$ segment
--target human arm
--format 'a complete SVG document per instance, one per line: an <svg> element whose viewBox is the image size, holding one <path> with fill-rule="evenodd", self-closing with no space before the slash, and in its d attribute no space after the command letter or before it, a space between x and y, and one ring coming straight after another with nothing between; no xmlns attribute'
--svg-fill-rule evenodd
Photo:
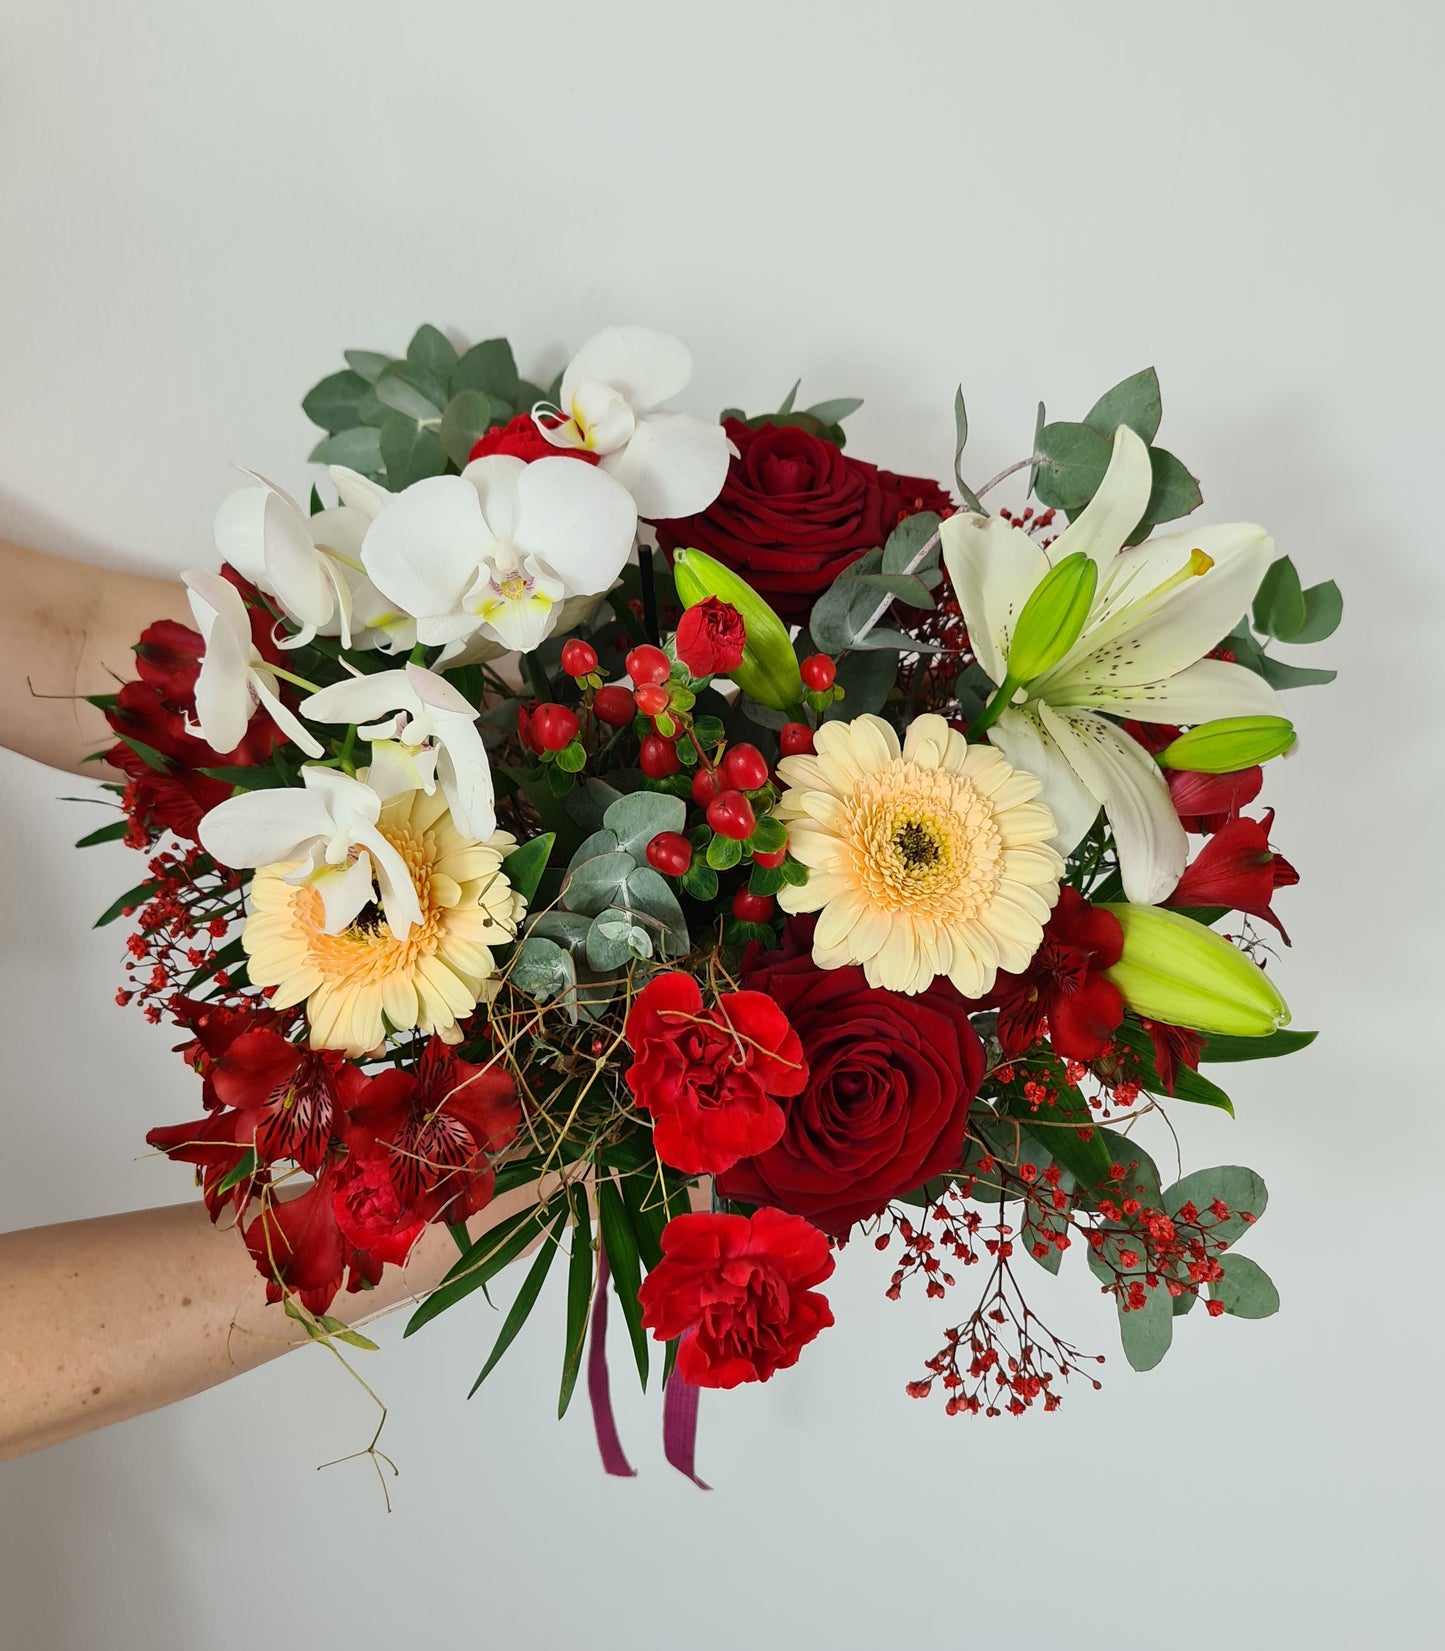
<svg viewBox="0 0 1445 1651"><path fill-rule="evenodd" d="M164 618L192 623L184 588L178 580L106 569L31 550L0 538L0 588L6 595L0 607L0 744L52 766L98 778L109 777L109 768L83 759L114 741L103 716L82 697L113 692L118 682L134 674L131 650L145 626Z"/></svg>
<svg viewBox="0 0 1445 1651"><path fill-rule="evenodd" d="M188 1397L279 1356L308 1339L304 1326L265 1300L265 1283L236 1231L212 1226L202 1203L197 1201L0 1235L0 1459L22 1455ZM347 1323L370 1318L433 1288L458 1257L448 1230L429 1225L420 1237L405 1269L388 1267L376 1289L339 1295L328 1312ZM536 1200L536 1188L527 1185L500 1195L468 1224L474 1239Z"/></svg>

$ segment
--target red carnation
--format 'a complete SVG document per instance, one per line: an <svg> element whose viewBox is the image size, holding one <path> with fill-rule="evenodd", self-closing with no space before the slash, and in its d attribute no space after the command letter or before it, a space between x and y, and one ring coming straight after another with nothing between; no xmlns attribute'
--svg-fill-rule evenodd
<svg viewBox="0 0 1445 1651"><path fill-rule="evenodd" d="M798 427L765 424L755 428L727 418L723 426L737 451L718 499L698 516L655 523L661 547L669 553L684 546L701 550L738 572L788 621L805 622L814 601L842 571L866 551L882 545L899 521L922 510L950 513L952 501L932 480L896 475L846 455L837 446Z"/></svg>
<svg viewBox="0 0 1445 1651"><path fill-rule="evenodd" d="M1101 1054L1123 1019L1124 1007L1119 991L1102 973L1119 961L1123 943L1122 928L1113 914L1094 906L1074 889L1065 886L1044 930L1042 942L1023 974L999 973L989 1001L998 1008L998 1035L1004 1054L1012 1059L1023 1054L1046 1032L1055 1051L1067 1059L1090 1062Z"/></svg>
<svg viewBox="0 0 1445 1651"><path fill-rule="evenodd" d="M672 1218L662 1233L662 1259L641 1285L642 1320L659 1342L680 1337L676 1374L696 1386L731 1388L743 1382L768 1380L775 1371L795 1364L802 1348L835 1321L826 1298L811 1288L830 1277L835 1265L825 1234L798 1217L764 1207L751 1216L693 1213Z"/></svg>
<svg viewBox="0 0 1445 1651"><path fill-rule="evenodd" d="M637 996L626 1019L625 1036L635 1055L625 1078L639 1107L653 1114L655 1148L665 1163L686 1174L708 1174L724 1170L776 1143L784 1130L784 1115L773 1097L798 1095L808 1079L800 1039L777 1004L762 992L746 991L720 994L715 1009L704 1009L701 988L692 975L674 972L656 976Z"/></svg>
<svg viewBox="0 0 1445 1651"><path fill-rule="evenodd" d="M971 1005L944 979L911 997L868 986L861 967L820 970L811 958L812 922L793 920L785 928L783 950L769 955L753 948L744 960L743 984L774 999L798 1033L810 1073L805 1088L784 1102L785 1131L773 1148L741 1161L718 1179L723 1195L800 1213L829 1233L842 1236L854 1222L879 1214L892 1198L961 1163L969 1107L985 1072L983 1048L969 1020Z"/></svg>
<svg viewBox="0 0 1445 1651"><path fill-rule="evenodd" d="M590 464L598 464L598 455L586 450L553 446L547 441L530 413L521 413L502 426L488 430L473 446L469 454L469 461L496 454L515 456L528 463L542 458L563 456L578 458Z"/></svg>
<svg viewBox="0 0 1445 1651"><path fill-rule="evenodd" d="M358 1160L385 1159L401 1204L423 1221L463 1222L490 1202L496 1181L491 1158L512 1142L522 1122L514 1082L504 1070L465 1063L435 1036L429 1041L415 1072L393 1068L372 1079L361 1104L351 1110L348 1141Z"/></svg>
<svg viewBox="0 0 1445 1651"><path fill-rule="evenodd" d="M745 640L745 626L741 615L734 606L715 597L709 597L684 611L677 627L675 641L675 653L695 679L733 672L742 662Z"/></svg>
<svg viewBox="0 0 1445 1651"><path fill-rule="evenodd" d="M405 1210L392 1179L390 1167L384 1160L375 1159L356 1164L348 1175L337 1184L333 1196L333 1214L344 1238L377 1262L403 1265L426 1222Z"/></svg>
<svg viewBox="0 0 1445 1651"><path fill-rule="evenodd" d="M1268 839L1275 813L1269 809L1259 822L1241 816L1227 822L1209 837L1164 904L1187 908L1223 907L1268 921L1289 944L1289 936L1270 907L1274 889L1299 883L1298 872L1286 859L1270 850Z"/></svg>

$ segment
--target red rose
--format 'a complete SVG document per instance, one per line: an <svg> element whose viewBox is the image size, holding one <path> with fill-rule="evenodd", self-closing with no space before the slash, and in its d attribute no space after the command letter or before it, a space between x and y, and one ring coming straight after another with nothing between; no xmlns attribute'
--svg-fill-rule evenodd
<svg viewBox="0 0 1445 1651"><path fill-rule="evenodd" d="M642 1320L659 1342L681 1337L676 1364L677 1375L696 1386L731 1388L747 1381L768 1380L775 1371L795 1364L802 1348L835 1321L826 1298L811 1288L829 1277L835 1268L825 1235L804 1220L764 1207L751 1216L693 1213L672 1218L662 1233L663 1258L641 1285Z"/></svg>
<svg viewBox="0 0 1445 1651"><path fill-rule="evenodd" d="M988 1000L999 1009L998 1035L1005 1056L1020 1057L1047 1031L1052 1048L1063 1058L1086 1062L1098 1058L1122 1022L1125 1007L1118 989L1102 973L1119 961L1123 943L1122 927L1112 913L1095 907L1073 888L1065 886L1044 930L1042 942L1022 975L1000 972Z"/></svg>
<svg viewBox="0 0 1445 1651"><path fill-rule="evenodd" d="M925 510L947 513L953 508L949 497L931 480L896 475L847 456L834 444L799 428L766 424L753 429L732 418L723 423L737 451L718 499L698 516L655 523L661 547L669 553L681 547L701 549L745 577L787 621L805 622L813 602L843 570L866 551L882 545L894 527L907 516Z"/></svg>
<svg viewBox="0 0 1445 1651"><path fill-rule="evenodd" d="M797 1095L808 1078L799 1038L776 1003L760 992L746 991L721 994L714 1009L704 1009L701 988L692 975L674 972L656 976L637 996L626 1019L625 1036L635 1055L625 1077L638 1106L654 1115L654 1146L665 1163L686 1174L715 1173L773 1145L783 1133L783 1112L772 1097Z"/></svg>
<svg viewBox="0 0 1445 1651"><path fill-rule="evenodd" d="M377 1262L404 1265L425 1222L405 1210L395 1188L388 1165L380 1159L358 1164L348 1178L337 1186L333 1196L334 1216L344 1238Z"/></svg>
<svg viewBox="0 0 1445 1651"><path fill-rule="evenodd" d="M720 1176L717 1186L725 1196L794 1211L836 1236L844 1235L853 1222L879 1214L892 1198L961 1163L969 1106L984 1075L984 1050L968 1019L971 1006L946 980L936 980L925 992L909 997L868 986L861 967L820 970L810 958L812 924L795 920L786 927L783 952L746 957L742 982L775 1000L798 1032L810 1072L807 1087L785 1104L786 1126L778 1144Z"/></svg>
<svg viewBox="0 0 1445 1651"><path fill-rule="evenodd" d="M495 453L518 457L528 463L542 458L564 456L578 458L590 464L598 464L598 455L584 450L557 447L547 441L530 413L522 413L511 419L506 425L489 430L471 447L469 462Z"/></svg>
<svg viewBox="0 0 1445 1651"><path fill-rule="evenodd" d="M675 639L676 655L695 678L729 673L742 662L745 639L745 626L741 614L730 604L715 597L709 597L684 612L677 627Z"/></svg>

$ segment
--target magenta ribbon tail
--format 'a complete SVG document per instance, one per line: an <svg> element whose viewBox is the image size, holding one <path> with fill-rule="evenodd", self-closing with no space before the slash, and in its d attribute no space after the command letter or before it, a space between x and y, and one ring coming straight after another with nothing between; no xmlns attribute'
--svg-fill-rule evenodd
<svg viewBox="0 0 1445 1651"><path fill-rule="evenodd" d="M610 1383L606 1352L607 1300L609 1271L605 1249L599 1248L598 1270L590 1329L587 1382L598 1446L605 1472L617 1477L636 1477L636 1471L629 1463L621 1445L610 1395Z"/></svg>
<svg viewBox="0 0 1445 1651"><path fill-rule="evenodd" d="M701 1490L712 1490L711 1486L701 1479L695 1471L695 1457L699 1395L698 1387L686 1381L674 1370L667 1384L664 1397L663 1435L665 1456L668 1462Z"/></svg>

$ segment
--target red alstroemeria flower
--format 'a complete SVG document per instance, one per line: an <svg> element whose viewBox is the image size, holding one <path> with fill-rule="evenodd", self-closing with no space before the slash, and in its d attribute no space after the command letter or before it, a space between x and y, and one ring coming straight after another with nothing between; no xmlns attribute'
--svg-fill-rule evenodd
<svg viewBox="0 0 1445 1651"><path fill-rule="evenodd" d="M273 1303L294 1295L307 1310L318 1315L326 1311L345 1281L352 1292L379 1281L383 1271L383 1260L357 1249L347 1238L336 1218L337 1173L331 1166L308 1189L296 1197L285 1200L272 1196L264 1199L257 1214L244 1228L243 1236L258 1270L267 1282L267 1301Z"/></svg>
<svg viewBox="0 0 1445 1651"><path fill-rule="evenodd" d="M1175 809L1185 830L1192 833L1205 834L1214 832L1256 798L1262 787L1264 770L1258 765L1220 775L1188 770L1165 770L1165 777ZM1124 725L1127 732L1152 755L1157 755L1179 736L1181 728L1164 724L1147 724L1130 721Z"/></svg>
<svg viewBox="0 0 1445 1651"><path fill-rule="evenodd" d="M1141 1017L1140 1023L1150 1036L1154 1048L1156 1072L1169 1095L1174 1095L1179 1065L1197 1070L1204 1039L1200 1034L1190 1029Z"/></svg>
<svg viewBox="0 0 1445 1651"><path fill-rule="evenodd" d="M403 1206L422 1221L463 1222L490 1202L496 1182L491 1159L512 1142L521 1126L522 1114L512 1078L500 1068L473 1065L456 1057L438 1038L431 1038L415 1073L392 1069L369 1081L359 1104L351 1107L347 1141L359 1161L381 1158L388 1163L392 1182Z"/></svg>
<svg viewBox="0 0 1445 1651"><path fill-rule="evenodd" d="M730 1388L749 1381L762 1381L796 1362L803 1347L834 1321L827 1299L812 1288L829 1277L835 1268L826 1235L801 1218L766 1206L752 1215L691 1213L672 1218L661 1235L663 1258L641 1285L642 1322L660 1342L680 1337L676 1369L682 1379L698 1386Z"/></svg>
<svg viewBox="0 0 1445 1651"><path fill-rule="evenodd" d="M251 1150L249 1143L237 1140L235 1113L219 1109L187 1123L154 1128L146 1134L147 1144L165 1153L174 1162L194 1164L210 1218L214 1223L229 1205L240 1215L256 1191L269 1180L269 1173L260 1165L251 1175L244 1175L224 1192L221 1185L246 1159Z"/></svg>
<svg viewBox="0 0 1445 1651"><path fill-rule="evenodd" d="M1111 913L1094 906L1073 888L1064 887L1045 929L1041 944L1023 975L1000 973L987 1001L998 1009L998 1035L1004 1054L1011 1058L1024 1054L1046 1030L1055 1052L1068 1059L1090 1062L1101 1054L1123 1019L1124 1007L1119 991L1102 973L1119 960L1123 942L1121 925Z"/></svg>
<svg viewBox="0 0 1445 1651"><path fill-rule="evenodd" d="M1268 839L1275 813L1269 809L1259 822L1241 816L1228 822L1209 838L1186 870L1165 905L1189 908L1226 907L1271 923L1289 945L1289 936L1270 906L1274 889L1298 883L1298 873L1288 861L1270 850Z"/></svg>
<svg viewBox="0 0 1445 1651"><path fill-rule="evenodd" d="M360 1069L335 1050L314 1050L293 1043L267 1027L241 1033L214 1062L209 1082L220 1102L237 1113L237 1139L253 1144L262 1161L293 1160L311 1175L320 1172L334 1140L343 1133L344 1111L364 1093L366 1080Z"/></svg>
<svg viewBox="0 0 1445 1651"><path fill-rule="evenodd" d="M673 972L657 976L638 994L628 1014L624 1034L635 1055L625 1078L638 1106L653 1115L655 1148L665 1163L686 1174L718 1173L773 1146L783 1134L786 1116L773 1097L798 1095L806 1085L809 1072L799 1037L778 1003L761 991L721 993L714 1009L704 1008L701 987L691 974Z"/></svg>
<svg viewBox="0 0 1445 1651"><path fill-rule="evenodd" d="M276 1011L266 1006L238 1009L177 995L170 1000L169 1010L175 1022L192 1033L191 1040L174 1048L203 1078L203 1102L209 1111L224 1104L215 1093L212 1080L215 1063L241 1034L265 1028L283 1029L293 1017L289 1012Z"/></svg>

